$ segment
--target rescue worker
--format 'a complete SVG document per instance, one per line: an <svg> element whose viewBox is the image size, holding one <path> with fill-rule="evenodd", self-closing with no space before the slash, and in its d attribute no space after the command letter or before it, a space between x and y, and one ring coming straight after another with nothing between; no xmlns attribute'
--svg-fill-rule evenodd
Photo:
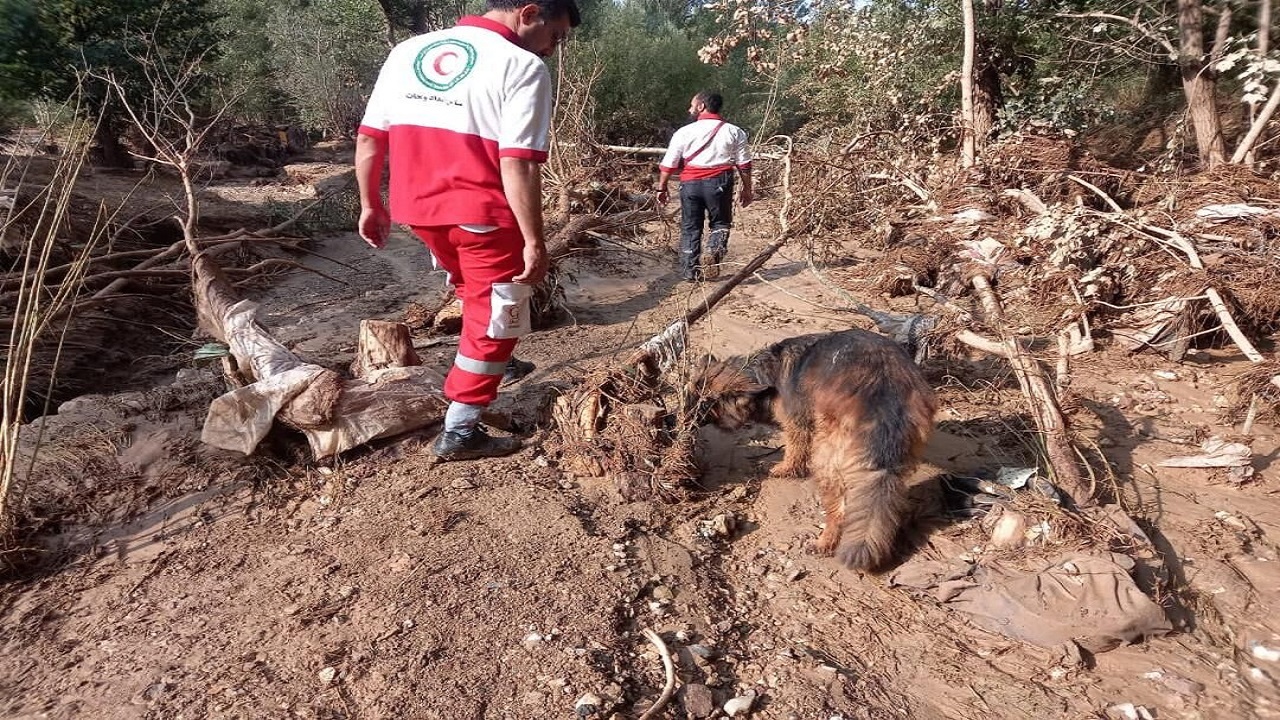
<svg viewBox="0 0 1280 720"><path fill-rule="evenodd" d="M741 177L740 202L745 207L753 201L751 161L745 130L727 122L720 116L723 100L720 94L704 90L692 98L689 110L693 122L680 128L674 133L660 167L657 201L664 204L669 200L667 185L672 174L680 172L681 227L680 270L684 281L695 282L702 278L715 279L720 275L720 265L728 248L729 235L732 224L734 173ZM707 245L708 263L702 263L702 240L704 221L710 228Z"/></svg>
<svg viewBox="0 0 1280 720"><path fill-rule="evenodd" d="M431 449L443 461L507 455L521 448L520 438L491 436L480 423L481 413L496 397L519 338L528 331L532 288L544 278L548 264L541 207L541 164L547 161L552 104L551 78L542 58L548 57L581 20L575 0L488 0L485 15L462 17L455 27L410 38L392 49L379 74L358 132L355 161L361 201L359 233L373 248L383 247L392 221L409 226L429 248L436 263L446 271L462 304L463 321L456 359L446 379L443 392L450 401L442 430ZM389 213L381 198L383 168L389 159Z"/></svg>

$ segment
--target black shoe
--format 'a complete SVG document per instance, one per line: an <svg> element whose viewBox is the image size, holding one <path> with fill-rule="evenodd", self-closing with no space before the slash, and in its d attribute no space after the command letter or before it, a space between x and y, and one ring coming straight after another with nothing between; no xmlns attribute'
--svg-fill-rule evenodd
<svg viewBox="0 0 1280 720"><path fill-rule="evenodd" d="M489 436L482 426L476 426L465 434L457 431L443 431L432 444L432 452L442 461L453 461L506 456L518 451L523 446L520 438L508 436L504 437Z"/></svg>
<svg viewBox="0 0 1280 720"><path fill-rule="evenodd" d="M500 385L503 386L516 382L533 372L536 367L534 363L517 359L513 357L508 362Z"/></svg>

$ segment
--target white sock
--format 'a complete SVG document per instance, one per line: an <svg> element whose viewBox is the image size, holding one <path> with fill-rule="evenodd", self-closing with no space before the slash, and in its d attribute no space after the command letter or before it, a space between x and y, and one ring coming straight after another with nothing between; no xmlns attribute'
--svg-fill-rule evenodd
<svg viewBox="0 0 1280 720"><path fill-rule="evenodd" d="M475 405L452 401L446 412L444 422L444 430L467 434L480 422L481 414L487 406L481 405Z"/></svg>

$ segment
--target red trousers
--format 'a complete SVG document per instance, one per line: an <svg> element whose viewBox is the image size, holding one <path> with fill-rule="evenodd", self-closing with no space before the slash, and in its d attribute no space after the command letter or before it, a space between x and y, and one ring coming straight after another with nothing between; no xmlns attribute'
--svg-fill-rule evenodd
<svg viewBox="0 0 1280 720"><path fill-rule="evenodd" d="M524 270L522 234L516 228L500 228L484 233L473 233L456 226L413 227L413 230L430 250L442 269L448 272L462 305L462 325L458 350L454 364L446 378L443 392L449 400L476 405L487 405L495 399L508 361L512 356L519 338L497 339L488 336L491 313L490 297L493 283L506 283Z"/></svg>

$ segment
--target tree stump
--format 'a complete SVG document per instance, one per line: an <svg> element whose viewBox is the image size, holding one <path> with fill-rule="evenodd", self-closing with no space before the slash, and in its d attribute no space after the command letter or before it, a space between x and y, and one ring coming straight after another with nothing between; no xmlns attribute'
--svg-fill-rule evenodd
<svg viewBox="0 0 1280 720"><path fill-rule="evenodd" d="M351 366L352 374L357 377L364 377L374 371L390 367L407 367L421 365L421 360L413 347L409 329L404 323L374 320L361 320L357 355Z"/></svg>

